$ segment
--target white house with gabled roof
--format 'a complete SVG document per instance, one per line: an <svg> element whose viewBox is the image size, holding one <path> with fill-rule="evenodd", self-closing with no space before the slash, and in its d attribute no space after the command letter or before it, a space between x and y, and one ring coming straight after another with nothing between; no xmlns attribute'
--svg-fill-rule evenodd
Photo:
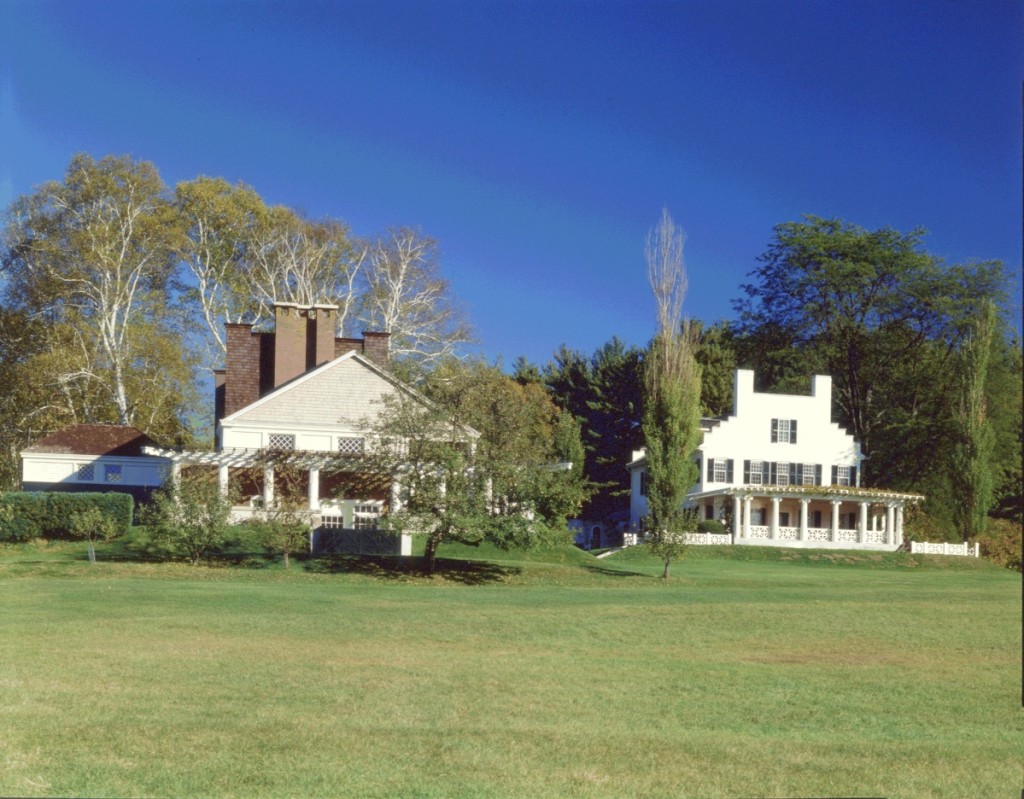
<svg viewBox="0 0 1024 799"><path fill-rule="evenodd" d="M724 418L702 420L703 439L696 453L701 477L688 496L688 504L697 510L701 519L715 519L725 523L732 543L804 547L827 547L893 550L902 544L904 507L924 498L917 494L861 487L863 454L857 441L832 420L831 377L820 375L812 377L810 396L755 392L753 370L736 370L733 413ZM631 473L631 526L641 529L647 512L645 451L638 450L627 467Z"/></svg>
<svg viewBox="0 0 1024 799"><path fill-rule="evenodd" d="M275 306L275 331L254 332L251 325L228 324L226 369L216 372L216 452L193 452L149 448L147 453L167 459L175 476L185 467L216 468L220 489L241 499L234 509L234 520L241 521L275 505L275 479L285 465L298 474L314 531L313 548L318 551L372 551L411 555L411 538L376 534L383 511L399 503L400 487L396 478L367 474L361 458L373 443L366 438L390 397L401 394L415 402L426 404L430 401L387 371L388 335L367 332L362 339L335 338L337 307L326 305L303 306L281 302ZM468 440L479 434L466 428Z"/></svg>

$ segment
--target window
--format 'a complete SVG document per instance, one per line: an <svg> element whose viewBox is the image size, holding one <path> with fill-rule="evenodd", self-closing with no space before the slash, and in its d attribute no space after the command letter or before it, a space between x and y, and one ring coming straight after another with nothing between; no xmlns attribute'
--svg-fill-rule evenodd
<svg viewBox="0 0 1024 799"><path fill-rule="evenodd" d="M348 457L361 457L364 453L364 438L338 438L338 453L343 456Z"/></svg>
<svg viewBox="0 0 1024 799"><path fill-rule="evenodd" d="M321 517L321 527L325 529L340 529L344 528L344 524L343 517L339 515L326 515Z"/></svg>
<svg viewBox="0 0 1024 799"><path fill-rule="evenodd" d="M369 504L360 504L354 506L353 521L353 528L357 530L373 530L377 529L380 516L380 506Z"/></svg>
<svg viewBox="0 0 1024 799"><path fill-rule="evenodd" d="M104 466L104 480L108 483L120 483L122 479L122 466L119 464L108 464Z"/></svg>
<svg viewBox="0 0 1024 799"><path fill-rule="evenodd" d="M802 485L815 485L815 464L803 464L802 469L802 479L801 481Z"/></svg>
<svg viewBox="0 0 1024 799"><path fill-rule="evenodd" d="M836 466L836 485L845 486L851 486L851 468L848 466Z"/></svg>
<svg viewBox="0 0 1024 799"><path fill-rule="evenodd" d="M726 461L723 459L715 459L713 462L713 482L726 482L727 478Z"/></svg>
<svg viewBox="0 0 1024 799"><path fill-rule="evenodd" d="M781 462L776 465L776 485L784 486L789 485L790 469L790 463Z"/></svg>
<svg viewBox="0 0 1024 799"><path fill-rule="evenodd" d="M705 520L714 520L714 505L711 503L707 503L705 506Z"/></svg>
<svg viewBox="0 0 1024 799"><path fill-rule="evenodd" d="M790 516L789 512L780 511L779 516L779 525L783 527L788 527L790 523Z"/></svg>
<svg viewBox="0 0 1024 799"><path fill-rule="evenodd" d="M793 444L797 443L797 420L785 419L771 419L771 443L789 443Z"/></svg>
<svg viewBox="0 0 1024 799"><path fill-rule="evenodd" d="M648 493L648 476L646 471L642 471L640 474L640 495L646 497Z"/></svg>
<svg viewBox="0 0 1024 799"><path fill-rule="evenodd" d="M275 451L295 451L295 435L291 434L270 434L268 437L268 449Z"/></svg>
<svg viewBox="0 0 1024 799"><path fill-rule="evenodd" d="M76 472L76 480L84 482L91 482L95 479L94 475L95 473L94 464L88 464L78 465Z"/></svg>
<svg viewBox="0 0 1024 799"><path fill-rule="evenodd" d="M811 512L811 526L815 528L822 528L822 513L819 509Z"/></svg>
<svg viewBox="0 0 1024 799"><path fill-rule="evenodd" d="M750 477L749 484L759 485L762 484L763 478L763 461L750 461Z"/></svg>

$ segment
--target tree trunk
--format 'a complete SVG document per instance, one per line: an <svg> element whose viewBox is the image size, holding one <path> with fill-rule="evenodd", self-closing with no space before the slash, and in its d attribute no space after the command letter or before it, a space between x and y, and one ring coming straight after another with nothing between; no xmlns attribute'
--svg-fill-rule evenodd
<svg viewBox="0 0 1024 799"><path fill-rule="evenodd" d="M88 559L90 564L96 564L96 559L93 540L89 539L88 544Z"/></svg>
<svg viewBox="0 0 1024 799"><path fill-rule="evenodd" d="M662 579L668 579L669 577L671 560L665 557L664 562L664 568L662 576Z"/></svg>
<svg viewBox="0 0 1024 799"><path fill-rule="evenodd" d="M427 539L424 555L424 570L426 574L433 575L436 567L436 554L439 543L437 537L430 535Z"/></svg>
<svg viewBox="0 0 1024 799"><path fill-rule="evenodd" d="M287 569L289 568L289 554L287 550L283 551L283 558L284 568Z"/></svg>

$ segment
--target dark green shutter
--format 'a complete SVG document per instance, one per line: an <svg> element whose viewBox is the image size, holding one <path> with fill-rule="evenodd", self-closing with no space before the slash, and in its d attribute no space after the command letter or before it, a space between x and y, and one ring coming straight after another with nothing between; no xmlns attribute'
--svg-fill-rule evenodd
<svg viewBox="0 0 1024 799"><path fill-rule="evenodd" d="M797 420L793 419L795 420L791 420L790 437L790 443L795 444L797 443Z"/></svg>
<svg viewBox="0 0 1024 799"><path fill-rule="evenodd" d="M838 485L838 466L833 464L831 471L831 485Z"/></svg>
<svg viewBox="0 0 1024 799"><path fill-rule="evenodd" d="M751 474L751 464L750 460L744 460L744 484L750 484Z"/></svg>
<svg viewBox="0 0 1024 799"><path fill-rule="evenodd" d="M856 467L850 466L850 486L857 486L857 471Z"/></svg>
<svg viewBox="0 0 1024 799"><path fill-rule="evenodd" d="M778 420L773 418L771 421L771 443L777 443L778 439Z"/></svg>
<svg viewBox="0 0 1024 799"><path fill-rule="evenodd" d="M823 485L822 480L822 465L816 463L815 468L815 485Z"/></svg>
<svg viewBox="0 0 1024 799"><path fill-rule="evenodd" d="M710 483L714 482L714 458L707 458L707 473L706 482Z"/></svg>
<svg viewBox="0 0 1024 799"><path fill-rule="evenodd" d="M734 482L733 459L726 459L726 479L728 483Z"/></svg>

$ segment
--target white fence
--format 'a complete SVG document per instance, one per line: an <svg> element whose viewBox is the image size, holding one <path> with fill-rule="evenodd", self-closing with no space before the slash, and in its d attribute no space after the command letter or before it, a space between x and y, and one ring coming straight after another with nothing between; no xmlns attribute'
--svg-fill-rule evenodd
<svg viewBox="0 0 1024 799"><path fill-rule="evenodd" d="M936 554L975 557L979 557L980 552L978 542L971 546L965 542L960 544L923 542L911 541L911 553Z"/></svg>

